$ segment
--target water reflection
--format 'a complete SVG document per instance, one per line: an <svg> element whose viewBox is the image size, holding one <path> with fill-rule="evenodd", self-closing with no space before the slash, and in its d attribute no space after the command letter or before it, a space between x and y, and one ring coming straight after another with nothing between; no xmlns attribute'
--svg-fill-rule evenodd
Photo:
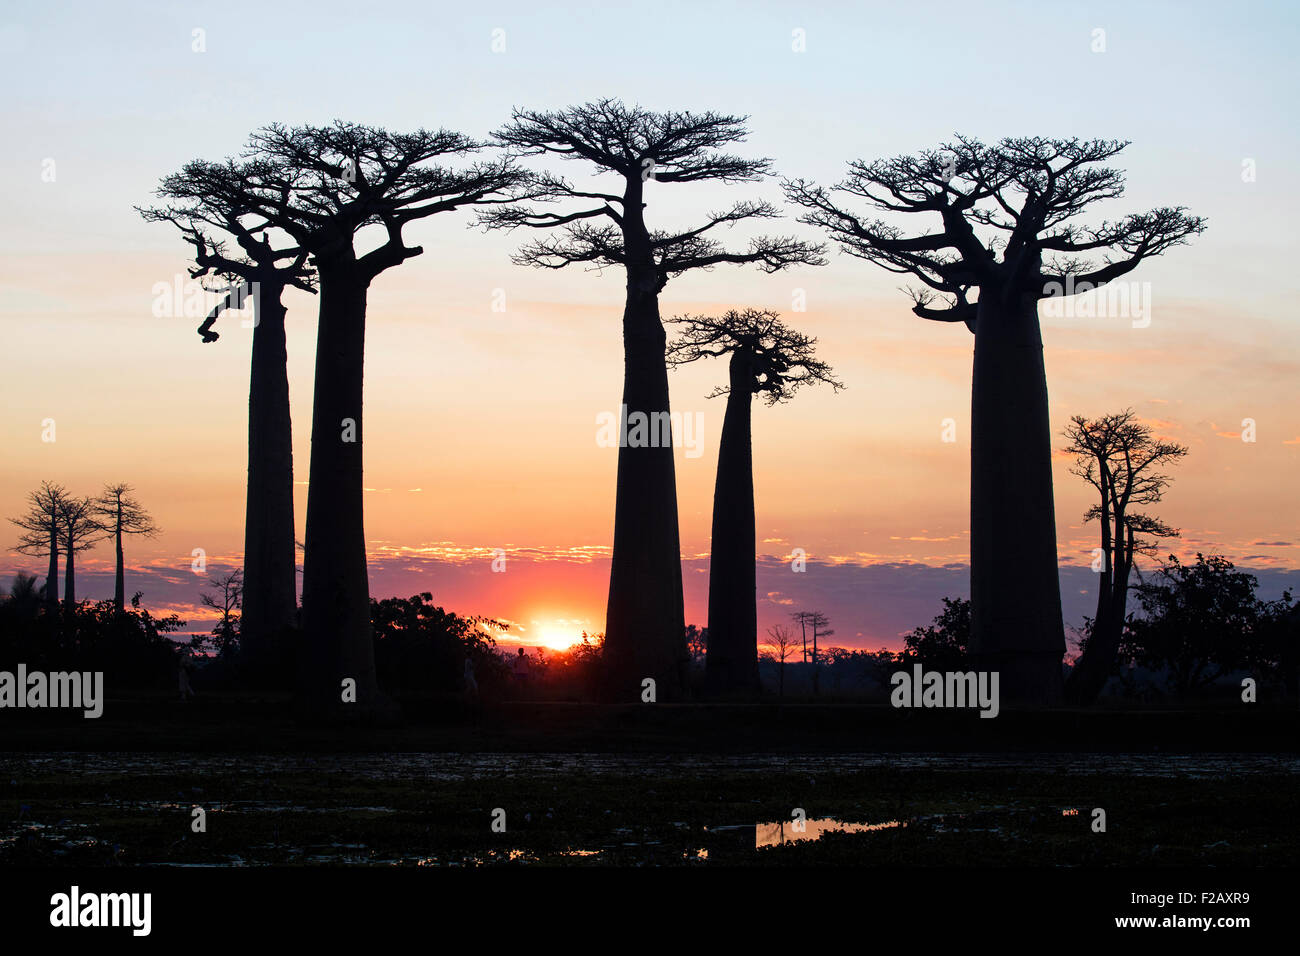
<svg viewBox="0 0 1300 956"><path fill-rule="evenodd" d="M802 821L780 821L756 824L755 829L755 848L783 845L789 843L818 840L824 833L836 831L851 833L870 832L905 827L907 822L895 820L878 823L849 823L833 818L821 818Z"/></svg>

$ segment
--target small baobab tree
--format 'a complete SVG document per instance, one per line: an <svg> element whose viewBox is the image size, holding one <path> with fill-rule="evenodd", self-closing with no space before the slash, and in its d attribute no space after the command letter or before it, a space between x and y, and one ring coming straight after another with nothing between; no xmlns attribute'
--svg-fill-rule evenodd
<svg viewBox="0 0 1300 956"><path fill-rule="evenodd" d="M671 320L679 331L666 352L669 365L678 366L706 358L728 357L728 384L715 389L709 397L728 396L721 436L713 506L709 591L709 649L706 661L706 687L715 692L758 692L759 684L757 661L756 544L751 415L752 398L760 395L769 406L789 400L802 386L823 381L837 391L844 386L832 377L830 366L813 355L816 339L786 326L773 311L749 309L739 312L732 310L718 317L686 316Z"/></svg>
<svg viewBox="0 0 1300 956"><path fill-rule="evenodd" d="M978 668L1000 671L1002 693L1011 702L1054 704L1062 699L1061 663L1065 648L1061 606L1051 468L1051 433L1038 301L1097 289L1125 276L1143 262L1203 232L1204 220L1178 207L1164 207L1086 226L1076 220L1099 202L1123 195L1124 173L1104 164L1126 148L1126 141L1039 138L1006 138L992 147L965 136L940 147L914 155L850 164L848 177L832 191L799 179L785 183L788 199L804 208L803 221L823 228L846 252L918 280L912 312L923 319L964 324L974 335L971 426L971 547L972 653ZM933 218L936 229L908 234L896 222L910 214ZM866 217L850 208L859 202L868 209Z"/></svg>
<svg viewBox="0 0 1300 956"><path fill-rule="evenodd" d="M801 626L805 663L811 658L812 668L812 687L814 694L819 693L819 670L818 641L820 637L833 636L835 632L829 628L829 619L824 612L817 610L811 611L797 611L792 613L791 618ZM809 631L811 634L812 644L811 653L808 649Z"/></svg>
<svg viewBox="0 0 1300 956"><path fill-rule="evenodd" d="M197 331L205 344L217 341L221 335L211 329L223 312L253 307L248 412L248 451L243 578L245 582L242 652L255 661L297 624L297 585L293 493L292 430L287 364L285 291L291 288L314 294L315 281L306 250L273 225L270 216L250 204L248 192L266 166L230 159L219 162L196 160L164 178L155 193L165 204L139 210L147 221L171 223L194 250L190 277L224 284L216 304Z"/></svg>
<svg viewBox="0 0 1300 956"><path fill-rule="evenodd" d="M434 163L444 157L463 158L483 145L455 132L445 130L398 133L353 123L337 122L328 126L267 126L254 134L243 158L246 174L237 192L240 208L287 235L292 246L307 253L318 277L319 309L302 593L303 677L301 697L310 710L358 716L392 710L380 692L375 671L363 517L362 416L365 326L368 289L377 276L422 253L421 246L407 246L403 230L414 221L476 203L507 202L506 191L521 184L524 176L505 158L454 169ZM339 691L349 681L355 700ZM358 254L358 239L369 250Z"/></svg>
<svg viewBox="0 0 1300 956"><path fill-rule="evenodd" d="M1098 521L1101 533L1100 564L1093 563L1099 577L1096 611L1084 647L1064 685L1068 702L1087 705L1096 699L1116 663L1126 619L1130 578L1137 555L1156 558L1159 539L1177 536L1179 532L1138 508L1160 502L1171 479L1161 469L1182 459L1189 452L1186 446L1157 438L1148 424L1139 421L1131 409L1092 420L1076 415L1065 430L1066 452L1076 458L1070 470L1090 484L1098 494L1097 502L1085 512L1085 521Z"/></svg>
<svg viewBox="0 0 1300 956"><path fill-rule="evenodd" d="M89 497L63 496L59 508L59 522L61 542L65 557L64 598L64 611L70 615L76 610L75 571L75 555L93 548L105 534L96 519L94 501Z"/></svg>
<svg viewBox="0 0 1300 956"><path fill-rule="evenodd" d="M55 482L43 481L38 489L29 493L27 513L9 520L23 530L15 549L21 554L48 556L48 571L42 591L43 603L48 614L56 614L58 605L58 562L63 538L61 517L63 502L70 497L65 487Z"/></svg>
<svg viewBox="0 0 1300 956"><path fill-rule="evenodd" d="M679 693L686 658L679 532L665 347L667 338L659 312L659 297L670 278L721 264L752 264L770 273L798 264L822 264L822 246L787 237L754 237L744 249L728 249L716 237L718 230L741 223L779 218L779 211L767 201L739 201L727 209L705 214L699 226L675 231L652 228L646 217L647 204L662 186L686 182L755 183L771 175L771 161L730 155L720 149L746 138L745 118L708 112L653 112L609 98L553 112L515 110L511 121L495 133L496 142L515 153L581 161L612 182L583 189L552 173L538 173L528 186L534 199L564 204L560 212L522 203L489 211L481 220L490 228L529 227L557 232L523 246L515 263L556 269L575 264L622 269L627 275L623 322L624 375L620 436L626 436L629 417L640 416L650 423L650 441L620 440L606 638L610 696L624 700L639 692L642 679L652 677L665 697Z"/></svg>
<svg viewBox="0 0 1300 956"><path fill-rule="evenodd" d="M131 486L124 483L106 485L101 495L91 501L91 513L101 532L114 539L116 559L114 602L117 613L124 614L125 600L124 552L123 537L129 535L152 537L160 532L151 518L134 496Z"/></svg>

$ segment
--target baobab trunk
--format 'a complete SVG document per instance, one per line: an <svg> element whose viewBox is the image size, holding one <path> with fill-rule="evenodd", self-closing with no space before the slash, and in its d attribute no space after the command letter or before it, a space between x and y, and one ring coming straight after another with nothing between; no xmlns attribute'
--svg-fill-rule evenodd
<svg viewBox="0 0 1300 956"><path fill-rule="evenodd" d="M1119 565L1114 559L1116 552L1111 535L1110 487L1104 463L1099 463L1099 476L1101 500L1100 522L1102 533L1103 568L1099 576L1097 605L1087 644L1072 667L1065 681L1064 690L1066 702L1076 705L1086 705L1092 703L1100 692L1118 647L1118 633L1110 642L1109 623L1113 599L1113 582L1117 577Z"/></svg>
<svg viewBox="0 0 1300 956"><path fill-rule="evenodd" d="M115 583L114 602L116 611L119 615L124 613L124 554L122 538L122 514L120 500L117 506L115 529Z"/></svg>
<svg viewBox="0 0 1300 956"><path fill-rule="evenodd" d="M70 614L75 610L76 601L75 596L75 575L74 566L75 548L69 543L65 560L64 605L66 612Z"/></svg>
<svg viewBox="0 0 1300 956"><path fill-rule="evenodd" d="M368 283L351 258L330 261L318 256L320 296L304 563L301 655L304 702L315 715L358 716L387 712L392 705L379 692L374 662L363 520L362 413L365 308ZM355 703L344 701L345 681L354 681Z"/></svg>
<svg viewBox="0 0 1300 956"><path fill-rule="evenodd" d="M292 448L285 324L286 311L281 302L281 289L263 282L255 303L258 314L253 336L249 397L248 462L241 638L241 655L255 665L264 659L273 642L296 624L297 590L294 526Z"/></svg>
<svg viewBox="0 0 1300 956"><path fill-rule="evenodd" d="M759 685L757 658L756 583L756 542L751 430L752 372L748 358L743 352L733 352L729 364L730 388L721 436L713 506L708 615L709 636L706 663L706 685L711 692L757 692Z"/></svg>
<svg viewBox="0 0 1300 956"><path fill-rule="evenodd" d="M50 532L50 555L45 587L44 599L48 613L53 614L57 612L58 604L58 557L59 553L57 528L52 528Z"/></svg>
<svg viewBox="0 0 1300 956"><path fill-rule="evenodd" d="M606 652L609 671L607 692L615 701L639 701L644 679L654 679L657 700L681 695L686 648L674 462L670 428L668 378L665 358L666 336L659 313L654 272L629 268L623 328L625 371L622 404L629 419L638 411L647 417L646 443L634 448L627 439L627 420L622 423L617 473L615 525L606 624Z"/></svg>
<svg viewBox="0 0 1300 956"><path fill-rule="evenodd" d="M1051 463L1051 439L1043 352L1035 295L1000 295L996 289L981 289L976 322L972 395L971 540L972 657L979 669L1000 672L1001 694L1008 703L1058 704L1062 697L1061 663L1065 649L1058 572Z"/></svg>

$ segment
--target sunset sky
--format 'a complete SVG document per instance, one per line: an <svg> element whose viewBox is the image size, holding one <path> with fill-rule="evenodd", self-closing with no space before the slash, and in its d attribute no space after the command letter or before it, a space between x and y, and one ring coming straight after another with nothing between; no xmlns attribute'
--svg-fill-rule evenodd
<svg viewBox="0 0 1300 956"><path fill-rule="evenodd" d="M200 344L197 317L155 317L155 286L185 275L188 247L169 226L145 224L131 209L188 159L233 155L257 126L353 120L400 130L445 127L483 138L517 107L554 109L609 95L650 108L748 113L752 135L735 152L773 158L779 173L833 184L849 162L933 148L956 133L1124 138L1128 195L1097 211L1110 219L1159 205L1183 205L1210 221L1204 235L1133 272L1151 296L1149 327L1125 317L1047 317L1043 322L1055 439L1072 414L1098 415L1127 408L1190 449L1158 514L1183 531L1176 552L1217 551L1260 575L1269 598L1300 583L1297 249L1296 7L1284 3L1004 4L897 4L663 3L554 19L542 4L500 3L439 24L429 3L409 3L407 30L352 3L67 5L8 2L0 18L5 148L0 153L0 316L3 320L0 515L14 517L43 478L89 495L109 482L129 481L165 533L128 544L128 589L195 622L202 579L190 571L192 549L205 549L212 572L241 562L250 330L225 317L217 344ZM366 528L375 597L429 590L447 609L505 619L527 644L603 630L617 450L596 445L596 416L619 409L623 275L525 269L509 259L526 235L472 231L468 213L417 221L406 234L425 254L378 278L369 295L365 404ZM761 628L799 608L827 610L840 645L880 647L939 612L941 595L966 593L971 334L912 316L902 277L833 251L829 265L772 275L731 266L670 281L660 300L664 315L768 307L815 336L846 390L808 389L787 405L753 410ZM723 401L704 398L727 374L720 361L672 372L672 410L702 416L701 454L676 453L687 621L705 625L710 514ZM1091 491L1056 458L1056 502L1067 625L1091 611L1089 559L1098 531L1080 522ZM306 502L316 301L296 291L287 298L299 540ZM764 185L654 186L647 199L652 225L685 225L740 198L782 199L776 181ZM112 596L112 548L80 556L80 597ZM10 552L17 529L0 527L0 578L45 564ZM763 231L819 236L791 219ZM578 184L600 185L573 162L560 168ZM808 553L807 572L790 571L792 549ZM491 572L493 549L506 550L507 572ZM957 442L940 440L946 418L956 420ZM43 420L55 419L57 441L42 442ZM791 50L794 30L804 30L806 52ZM349 45L386 54L358 60ZM1258 440L1240 440L1248 417Z"/></svg>

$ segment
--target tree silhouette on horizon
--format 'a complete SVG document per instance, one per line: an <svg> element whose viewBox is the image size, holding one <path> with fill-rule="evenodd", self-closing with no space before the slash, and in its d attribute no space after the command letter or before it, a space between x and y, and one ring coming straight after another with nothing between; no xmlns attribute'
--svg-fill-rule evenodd
<svg viewBox="0 0 1300 956"><path fill-rule="evenodd" d="M636 699L642 679L654 678L660 697L680 696L687 657L674 463L668 419L670 404L665 350L666 335L659 311L659 295L672 277L721 264L753 264L770 273L798 264L822 264L821 246L788 237L753 237L744 250L728 250L710 231L748 221L780 218L777 208L764 201L741 201L724 210L706 214L701 226L676 232L651 228L645 217L652 185L700 182L753 183L772 175L770 159L745 159L719 150L746 137L745 118L708 112L653 112L608 98L554 112L514 109L512 120L494 133L496 143L515 153L582 161L617 180L610 189L582 189L551 173L535 174L531 186L535 200L566 204L559 213L520 203L489 212L480 219L489 228L530 227L558 232L525 245L515 257L516 263L555 269L575 264L621 267L627 275L623 317L624 377L620 410L623 415L643 414L653 430L660 421L659 440L639 446L619 441L614 529L606 623L607 694L619 700Z"/></svg>
<svg viewBox="0 0 1300 956"><path fill-rule="evenodd" d="M1071 222L1095 203L1123 196L1124 173L1103 164L1125 148L1125 141L1009 137L990 147L971 137L959 137L938 149L872 162L851 162L847 178L831 190L798 179L785 182L787 198L807 210L801 220L824 229L847 253L918 280L912 312L927 320L963 323L975 336L971 404L971 548L972 656L979 668L1000 671L1003 695L1010 701L1054 705L1063 699L1061 668L1064 646L1051 467L1051 430L1038 301L1105 285L1131 272L1138 264L1204 231L1204 219L1187 215L1183 207L1164 207L1089 226ZM937 230L907 235L892 219L919 214L935 218ZM832 194L891 217L891 221L859 217Z"/></svg>
<svg viewBox="0 0 1300 956"><path fill-rule="evenodd" d="M277 228L273 237L270 217L248 204L247 185L262 169L249 163L228 159L221 162L191 161L179 172L165 176L155 194L167 204L138 210L147 222L171 222L194 248L195 267L189 270L191 278L222 278L230 284L198 330L204 344L220 339L212 327L222 312L251 304L254 312L248 402L248 449L244 549L244 635L240 651L256 667L272 642L297 625L297 586L293 494L292 427L287 365L284 293L289 287L314 294L315 284L306 249L285 240L285 231ZM226 237L233 239L237 248L230 249Z"/></svg>
<svg viewBox="0 0 1300 956"><path fill-rule="evenodd" d="M1086 480L1098 493L1098 500L1084 515L1085 522L1096 520L1100 523L1102 556L1096 610L1084 647L1064 685L1068 702L1087 705L1097 698L1115 666L1126 620L1130 578L1137 555L1157 556L1157 540L1177 536L1180 532L1151 515L1130 509L1159 502L1171 478L1157 470L1164 465L1178 462L1189 452L1186 446L1156 438L1150 426L1139 421L1131 409L1090 420L1080 415L1073 416L1064 433L1069 442L1064 451L1076 457L1070 472Z"/></svg>
<svg viewBox="0 0 1300 956"><path fill-rule="evenodd" d="M58 608L58 560L61 552L62 532L62 504L69 496L65 486L47 480L36 490L28 494L29 509L25 514L9 520L24 531L14 549L22 554L43 556L48 554L49 563L46 580L42 588L42 598L47 614L54 615Z"/></svg>
<svg viewBox="0 0 1300 956"><path fill-rule="evenodd" d="M772 310L745 309L717 316L682 316L670 321L680 330L668 349L668 364L678 366L706 358L728 357L728 384L717 388L709 397L727 395L714 490L709 575L708 624L710 638L706 660L706 688L715 693L757 693L759 689L756 590L756 528L753 472L751 410L753 396L761 395L769 406L789 400L801 386L823 382L837 391L844 386L832 377L830 366L814 357L816 339L786 326Z"/></svg>
<svg viewBox="0 0 1300 956"><path fill-rule="evenodd" d="M287 234L295 247L309 254L319 281L319 308L302 593L301 702L316 715L358 716L391 714L394 704L380 692L375 668L364 530L362 428L365 325L369 286L380 274L423 252L421 246L407 246L402 230L413 221L471 204L508 201L505 192L524 180L507 158L482 162L457 170L431 164L440 157L463 157L479 150L483 144L449 130L395 133L376 127L338 121L329 126L267 126L254 133L243 158L247 175L239 189L241 208ZM362 255L356 251L358 233L380 232L382 242ZM344 701L340 690L346 680L355 681L355 701Z"/></svg>
<svg viewBox="0 0 1300 956"><path fill-rule="evenodd" d="M91 514L102 532L113 539L115 544L115 581L114 604L119 615L125 612L125 582L123 535L136 535L151 537L159 533L151 517L143 508L134 496L130 484L119 483L106 486L99 497L91 500Z"/></svg>
<svg viewBox="0 0 1300 956"><path fill-rule="evenodd" d="M58 518L59 529L65 560L64 593L64 611L69 616L75 613L77 604L75 582L75 555L93 548L105 534L95 517L95 507L93 498L67 495L63 497L59 505Z"/></svg>

